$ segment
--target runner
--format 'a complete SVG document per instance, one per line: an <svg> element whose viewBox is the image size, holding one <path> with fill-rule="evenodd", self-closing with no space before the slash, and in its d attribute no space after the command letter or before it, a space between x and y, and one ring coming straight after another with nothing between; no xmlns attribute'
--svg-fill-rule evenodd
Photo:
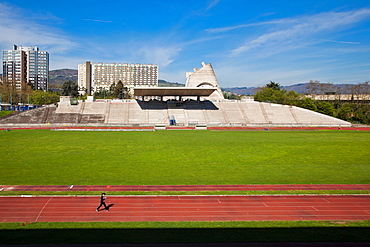
<svg viewBox="0 0 370 247"><path fill-rule="evenodd" d="M98 212L100 211L100 207L103 206L105 207L103 208L107 211L109 211L109 206L108 208L105 202L106 198L105 194L106 195L107 194L103 193L102 194L100 198L100 204L97 208L96 211Z"/></svg>

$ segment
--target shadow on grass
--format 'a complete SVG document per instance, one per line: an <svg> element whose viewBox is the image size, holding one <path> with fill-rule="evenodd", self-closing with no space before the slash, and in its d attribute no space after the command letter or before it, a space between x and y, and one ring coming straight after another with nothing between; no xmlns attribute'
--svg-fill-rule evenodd
<svg viewBox="0 0 370 247"><path fill-rule="evenodd" d="M11 230L1 230L0 233L1 244L106 244L131 243L223 243L258 242L370 242L370 227L305 227L301 228L194 228L138 229L37 229Z"/></svg>

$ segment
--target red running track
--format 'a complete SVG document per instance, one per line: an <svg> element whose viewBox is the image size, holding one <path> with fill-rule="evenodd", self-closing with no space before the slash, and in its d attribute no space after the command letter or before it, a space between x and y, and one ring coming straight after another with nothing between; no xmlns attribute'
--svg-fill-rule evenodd
<svg viewBox="0 0 370 247"><path fill-rule="evenodd" d="M280 185L39 185L0 185L0 190L7 191L267 191L304 190L370 190L370 184L294 184L285 184Z"/></svg>
<svg viewBox="0 0 370 247"><path fill-rule="evenodd" d="M107 221L114 222L145 221L281 221L312 220L345 221L370 220L370 195L320 195L316 196L308 195L304 196L117 196L107 197L108 204L114 204L109 211L96 212L95 210L99 203L99 196L55 196L33 197L0 197L0 222L103 222Z"/></svg>

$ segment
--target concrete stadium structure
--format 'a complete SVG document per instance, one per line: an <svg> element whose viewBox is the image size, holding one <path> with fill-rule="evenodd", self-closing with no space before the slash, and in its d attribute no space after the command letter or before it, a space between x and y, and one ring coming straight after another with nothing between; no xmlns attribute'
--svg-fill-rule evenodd
<svg viewBox="0 0 370 247"><path fill-rule="evenodd" d="M224 99L211 64L202 63L202 68L187 74L187 86L180 88L140 87L134 88L137 99L111 100L94 100L91 95L85 102L79 101L78 105L72 104L68 96L62 96L58 106L50 106L39 108L16 114L0 119L0 125L18 125L22 124L35 125L45 124L56 125L111 126L163 126L174 125L178 126L229 127L269 127L279 126L294 127L323 126L348 127L352 124L339 119L298 107L245 100L240 101Z"/></svg>
<svg viewBox="0 0 370 247"><path fill-rule="evenodd" d="M293 127L304 126L351 126L351 123L315 112L297 107L291 106L251 101L222 100L216 101L197 101L193 100L179 101L175 100L163 101L152 100L148 101L132 100L101 100L81 102L77 105L70 105L69 98L62 100L57 106L48 106L27 111L13 115L0 119L0 125L13 125L26 124L37 125L41 124L62 125L113 126L143 126L170 125L171 121L178 126L244 126L248 127L277 126L289 126Z"/></svg>

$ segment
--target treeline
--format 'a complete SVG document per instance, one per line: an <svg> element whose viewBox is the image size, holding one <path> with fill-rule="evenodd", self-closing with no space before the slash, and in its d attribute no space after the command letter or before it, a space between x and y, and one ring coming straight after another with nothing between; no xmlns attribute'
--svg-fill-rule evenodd
<svg viewBox="0 0 370 247"><path fill-rule="evenodd" d="M300 107L322 113L331 116L355 123L370 124L370 105L369 103L370 99L366 98L370 95L370 87L369 82L361 83L353 86L350 100L340 100L340 96L332 100L316 100L316 95L340 95L340 92L331 84L324 84L317 81L311 81L307 86L307 92L311 97L291 91L287 91L281 88L280 84L272 81L260 89L254 96L254 100L262 102L268 102L280 104L291 105Z"/></svg>
<svg viewBox="0 0 370 247"><path fill-rule="evenodd" d="M3 104L12 104L10 105L26 104L45 105L59 102L59 93L50 91L45 92L41 90L34 90L31 83L26 84L22 85L21 89L17 88L16 85L8 82L0 83L0 102Z"/></svg>
<svg viewBox="0 0 370 247"><path fill-rule="evenodd" d="M95 92L94 93L94 98L98 98L103 99L101 98L114 99L129 99L132 97L132 93L130 91L128 87L124 86L122 82L120 81L119 80L117 84L113 83L110 87L109 90L106 90L102 88L99 91Z"/></svg>
<svg viewBox="0 0 370 247"><path fill-rule="evenodd" d="M21 89L17 88L15 84L10 83L6 82L0 83L0 102L4 104L10 104L14 105L23 104L46 105L51 104L55 104L59 102L60 96L71 96L75 98L84 99L88 96L86 95L83 96L79 94L77 82L73 81L67 81L63 83L61 88L61 92L46 91L38 90L34 90L31 83L23 85ZM94 97L103 99L104 98L110 99L117 98L122 99L131 98L131 93L129 88L125 87L120 80L117 84L113 83L108 90L101 89L94 93Z"/></svg>

